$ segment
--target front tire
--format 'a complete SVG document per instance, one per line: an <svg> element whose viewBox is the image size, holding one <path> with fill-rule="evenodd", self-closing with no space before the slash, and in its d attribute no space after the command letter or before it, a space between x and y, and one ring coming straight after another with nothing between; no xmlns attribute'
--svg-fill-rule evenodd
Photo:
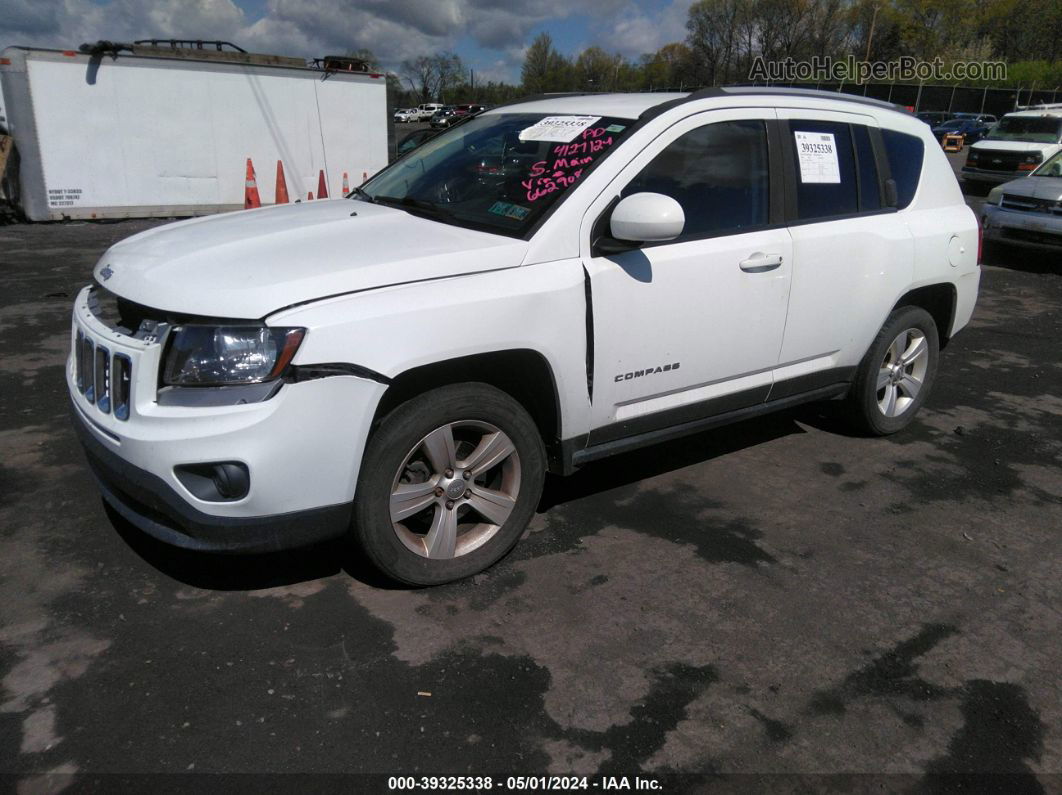
<svg viewBox="0 0 1062 795"><path fill-rule="evenodd" d="M898 432L909 424L925 401L935 380L939 356L939 338L937 328L931 315L921 307L905 306L892 312L860 364L848 398L849 418L858 429L869 434L881 436Z"/></svg>
<svg viewBox="0 0 1062 795"><path fill-rule="evenodd" d="M404 403L387 415L369 441L362 463L355 500L353 533L357 543L374 565L392 579L414 586L435 585L467 577L486 569L507 554L521 537L539 502L545 474L545 451L536 425L525 409L509 395L487 384L471 383L436 388Z"/></svg>

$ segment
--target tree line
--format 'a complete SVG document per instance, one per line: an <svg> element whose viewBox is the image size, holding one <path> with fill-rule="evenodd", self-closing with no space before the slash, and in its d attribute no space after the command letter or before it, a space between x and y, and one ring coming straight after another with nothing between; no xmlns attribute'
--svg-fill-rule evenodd
<svg viewBox="0 0 1062 795"><path fill-rule="evenodd" d="M397 105L415 105L426 101L498 103L529 94L574 91L650 91L747 82L757 56L767 61L857 58L870 61L893 61L905 55L927 61L939 58L947 64L959 61L1005 61L1009 67L1006 81L993 81L992 86L1034 86L1048 90L1062 86L1062 2L1058 0L700 0L689 7L685 39L632 59L594 45L571 57L558 51L548 33L538 34L525 53L520 84L478 82L456 53L448 52L406 60L390 78Z"/></svg>

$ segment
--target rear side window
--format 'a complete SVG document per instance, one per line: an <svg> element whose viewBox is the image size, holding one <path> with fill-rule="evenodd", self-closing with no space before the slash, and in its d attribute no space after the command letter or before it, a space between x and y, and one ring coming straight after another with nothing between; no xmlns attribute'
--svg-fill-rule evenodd
<svg viewBox="0 0 1062 795"><path fill-rule="evenodd" d="M789 136L796 168L797 217L802 221L854 214L859 211L859 198L854 151L849 125L844 123L807 120L791 120Z"/></svg>
<svg viewBox="0 0 1062 795"><path fill-rule="evenodd" d="M891 178L896 182L897 196L897 209L903 209L910 204L917 189L922 168L924 153L923 142L919 137L882 128L882 136L891 173Z"/></svg>
<svg viewBox="0 0 1062 795"><path fill-rule="evenodd" d="M652 160L621 192L625 196L642 192L656 192L672 197L682 206L685 216L685 227L679 240L701 238L728 233L738 233L766 225L768 221L769 178L767 133L764 122L756 120L711 123L691 131L678 138Z"/></svg>

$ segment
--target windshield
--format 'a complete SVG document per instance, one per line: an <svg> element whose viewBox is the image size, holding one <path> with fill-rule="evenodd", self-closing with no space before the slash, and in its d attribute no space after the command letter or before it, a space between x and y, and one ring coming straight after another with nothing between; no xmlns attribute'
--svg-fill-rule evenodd
<svg viewBox="0 0 1062 795"><path fill-rule="evenodd" d="M959 129L965 127L967 121L959 120L954 120L943 123L939 127L939 129Z"/></svg>
<svg viewBox="0 0 1062 795"><path fill-rule="evenodd" d="M562 199L588 167L611 151L634 122L630 120L592 116L509 113L473 117L449 129L403 157L349 196L399 207L447 223L518 237L532 229L537 220Z"/></svg>
<svg viewBox="0 0 1062 795"><path fill-rule="evenodd" d="M1061 150L1039 166L1030 176L1058 177L1062 177L1062 150Z"/></svg>
<svg viewBox="0 0 1062 795"><path fill-rule="evenodd" d="M988 140L1012 140L1045 143L1054 143L1058 142L1062 133L1062 120L1050 117L1003 117L988 135Z"/></svg>

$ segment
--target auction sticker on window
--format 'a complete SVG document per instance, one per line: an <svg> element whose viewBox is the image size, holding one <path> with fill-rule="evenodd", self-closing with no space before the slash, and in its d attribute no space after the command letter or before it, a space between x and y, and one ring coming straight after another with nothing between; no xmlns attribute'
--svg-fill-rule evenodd
<svg viewBox="0 0 1062 795"><path fill-rule="evenodd" d="M794 131L800 169L800 175L802 183L841 183L838 159L834 135L828 133Z"/></svg>
<svg viewBox="0 0 1062 795"><path fill-rule="evenodd" d="M600 116L554 116L546 117L535 124L521 131L518 138L523 141L540 141L568 143L572 141L581 133L599 120Z"/></svg>

